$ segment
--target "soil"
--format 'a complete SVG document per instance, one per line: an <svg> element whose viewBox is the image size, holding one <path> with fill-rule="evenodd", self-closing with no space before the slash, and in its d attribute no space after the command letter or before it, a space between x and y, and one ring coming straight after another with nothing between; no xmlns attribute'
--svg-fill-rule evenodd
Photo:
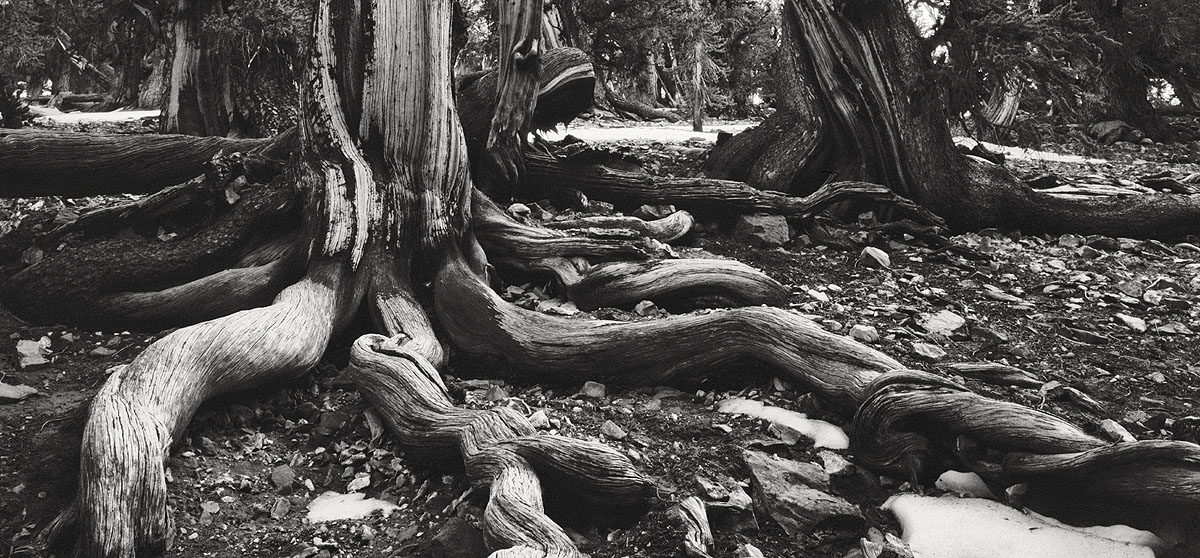
<svg viewBox="0 0 1200 558"><path fill-rule="evenodd" d="M1101 419L1114 419L1140 439L1172 438L1172 421L1194 414L1200 375L1196 333L1200 328L1200 244L1072 237L1026 237L1015 231L983 231L949 239L989 258L976 261L902 235L887 237L868 231L872 218L865 214L858 224L798 235L788 246L758 249L730 239L729 218L702 217L702 227L682 241L683 254L735 258L761 269L793 290L789 306L841 334L858 324L876 327L881 336L877 348L916 368L954 377L987 396L1023 403L1069 418L1097 434ZM339 378L354 331L335 342L320 366L302 379L205 403L169 457L169 501L177 529L171 556L438 556L437 534L452 516L477 522L486 495L470 490L460 470L434 470L410 461L387 436L360 395ZM671 388L631 389L610 385L604 398L579 396L580 385L518 384L497 368L492 379L447 378L461 404L479 408L502 405L547 413L550 432L603 441L626 453L659 490L646 515L598 521L560 501L554 509L582 549L594 557L681 556L682 532L666 510L677 501L701 492L695 477L739 482L752 494L742 448L753 447L820 464L810 443L784 444L768 431L767 422L715 412L717 400L735 395L764 401L845 426L850 418L831 413L803 389L774 378L768 369L751 364L683 392ZM125 364L165 332L97 332L61 326L35 326L0 313L0 382L33 386L40 393L15 404L0 405L0 556L42 556L36 535L72 496L80 432L87 403L113 367ZM1087 155L1114 161L1093 166L1009 160L1020 174L1100 175L1109 181L1166 171L1181 179L1200 170L1196 164L1178 162L1177 147L1116 145ZM34 237L64 213L124 201L121 197L70 201L52 198L0 202L0 278L19 269ZM793 539L760 510L757 533L714 526L713 556L737 556L741 545L749 542L771 557L843 557L858 541L819 533ZM401 506L389 516L314 524L305 520L307 504L324 491L347 492L364 477L371 482L358 490ZM706 144L669 145L626 141L606 146L643 159L652 173L694 175ZM870 526L899 534L893 519L877 508L888 494L913 490L907 483L858 471L863 484L842 489L843 495L862 508ZM946 363L998 361L1023 368L1049 383L1041 389L1002 387L952 375ZM24 371L17 366L16 341L49 338L49 365ZM965 318L966 325L946 337L921 328L922 317L944 309ZM859 263L859 251L870 244L890 254L891 269L872 269ZM947 354L935 363L912 355L917 342L939 345ZM552 298L554 291L526 284L509 290L521 297ZM1094 406L1065 396L1061 387L1074 387L1099 403ZM609 420L629 434L618 441L600 433ZM1147 330L1139 333L1117 317L1118 313L1143 319ZM645 319L625 309L604 309L603 317ZM1016 296L1020 302L996 300L989 292Z"/></svg>

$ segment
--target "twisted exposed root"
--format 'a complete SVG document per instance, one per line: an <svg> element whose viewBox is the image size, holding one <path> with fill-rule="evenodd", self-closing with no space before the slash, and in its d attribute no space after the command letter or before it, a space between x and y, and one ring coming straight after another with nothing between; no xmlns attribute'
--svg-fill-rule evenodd
<svg viewBox="0 0 1200 558"><path fill-rule="evenodd" d="M555 158L530 152L525 156L530 184L537 192L566 187L578 189L588 196L627 205L650 204L673 204L690 209L715 211L766 212L796 218L810 217L836 203L848 201L867 201L894 206L919 222L944 226L944 219L881 185L864 182L836 182L827 184L806 197L792 197L774 192L757 190L741 182L703 178L664 178L637 171L622 170L588 160L591 156L580 155L578 162L570 158Z"/></svg>
<svg viewBox="0 0 1200 558"><path fill-rule="evenodd" d="M446 349L436 335L427 314L416 297L412 284L410 259L405 257L397 257L389 251L372 249L367 264L371 280L367 293L368 307L377 326L389 336L405 335L409 340L409 349L421 355L438 370L442 369L448 358Z"/></svg>
<svg viewBox="0 0 1200 558"><path fill-rule="evenodd" d="M666 217L648 221L636 217L618 216L607 216L587 217L563 221L551 221L544 224L548 228L567 231L586 236L601 236L618 232L628 231L632 236L652 238L661 242L671 242L684 236L691 230L695 223L694 217L686 211L677 211Z"/></svg>
<svg viewBox="0 0 1200 558"><path fill-rule="evenodd" d="M473 194L471 224L474 233L490 256L519 267L525 267L540 260L548 258L580 256L607 259L645 259L649 257L649 251L638 239L627 236L616 238L589 238L570 235L564 232L520 223L511 218L484 194L476 189Z"/></svg>
<svg viewBox="0 0 1200 558"><path fill-rule="evenodd" d="M350 377L374 405L410 455L439 462L462 462L474 486L490 486L488 506L485 510L485 534L493 548L513 548L493 556L538 555L573 557L581 556L564 532L543 511L542 480L555 487L551 494L561 498L581 498L583 504L599 504L607 507L639 505L647 498L649 486L624 455L605 445L557 436L538 436L526 418L510 408L501 407L488 410L471 410L454 408L435 369L406 338L395 341L374 334L360 337L352 347Z"/></svg>
<svg viewBox="0 0 1200 558"><path fill-rule="evenodd" d="M693 259L679 259L644 262L619 262L599 264L585 271L577 281L567 284L569 298L581 309L589 310L601 307L626 307L643 300L651 300L665 308L687 310L702 307L739 307L765 304L777 307L785 303L789 294L785 287L756 269L735 260Z"/></svg>
<svg viewBox="0 0 1200 558"><path fill-rule="evenodd" d="M528 311L505 302L476 275L461 255L452 255L442 267L434 284L436 313L455 346L471 352L501 355L530 372L563 380L614 380L624 384L659 385L674 380L695 379L700 372L758 361L795 378L852 410L869 381L882 372L903 367L898 362L879 352L830 332L793 312L767 307L740 308L638 323L621 323L574 320Z"/></svg>
<svg viewBox="0 0 1200 558"><path fill-rule="evenodd" d="M852 425L851 450L863 464L879 470L903 473L929 480L949 466L968 466L986 479L1005 485L1029 480L1035 489L1055 490L1067 483L1079 498L1082 491L1106 501L1132 502L1150 509L1174 506L1195 509L1200 501L1200 446L1188 442L1146 441L1113 444L1090 435L1060 418L1017 404L985 398L943 378L922 372L907 370L888 373L870 382ZM965 446L959 436L967 437L971 443Z"/></svg>
<svg viewBox="0 0 1200 558"><path fill-rule="evenodd" d="M339 327L360 295L347 267L339 262L314 263L302 281L282 291L271 306L238 313L176 331L151 345L126 368L111 375L93 401L82 444L80 481L76 500L48 534L55 549L73 548L73 555L80 558L126 558L162 554L172 533L166 503L166 484L163 463L172 442L177 439L200 404L211 396L301 372L316 364L334 330Z"/></svg>
<svg viewBox="0 0 1200 558"><path fill-rule="evenodd" d="M172 327L188 325L229 315L235 312L267 305L287 286L295 282L304 268L297 257L285 257L267 264L226 270L177 286L158 291L118 293L101 297L95 301L96 307L104 312L107 323L136 324L141 328Z"/></svg>

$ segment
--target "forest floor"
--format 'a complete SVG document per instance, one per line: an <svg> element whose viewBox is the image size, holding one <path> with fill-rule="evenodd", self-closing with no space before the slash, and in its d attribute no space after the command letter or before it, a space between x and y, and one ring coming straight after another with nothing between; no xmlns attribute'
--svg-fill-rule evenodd
<svg viewBox="0 0 1200 558"><path fill-rule="evenodd" d="M874 346L911 367L947 375L988 396L1031 405L1066 418L1099 435L1105 418L1117 422L1139 439L1187 437L1174 422L1196 413L1200 384L1200 239L1177 239L1176 243L1074 236L1030 237L1015 231L987 231L950 237L951 242L987 257L977 261L906 236L883 237L856 224L811 235L799 231L782 247L756 248L730 236L732 217L700 217L701 225L676 246L682 257L736 257L791 287L789 307L844 335L854 326L872 326L880 335ZM478 533L472 526L486 495L471 491L459 472L428 470L406 462L403 451L382 431L373 409L339 377L358 329L335 340L321 365L298 381L206 402L169 456L169 500L177 529L171 556L479 556ZM461 403L475 407L506 405L545 415L543 430L604 442L626 452L659 489L647 515L601 525L567 509L561 517L581 549L595 557L681 556L682 531L669 520L668 507L686 497L711 493L697 477L755 494L742 450L749 448L829 468L830 454L764 420L718 412L719 401L735 396L760 401L844 426L850 418L829 412L801 388L773 378L770 371L749 364L719 380L687 388L629 389L609 385L603 393L579 394L582 386L521 383L505 377L501 368L488 379L446 378ZM39 556L35 535L72 496L82 418L88 402L113 367L127 363L164 332L86 331L71 327L30 325L0 313L0 383L34 387L38 394L0 406L0 557ZM1147 176L1167 175L1200 189L1200 156L1195 145L1119 145L1076 150L1101 161L1067 162L1010 158L1007 163L1023 178L1055 174L1059 184L1094 184L1137 191ZM757 529L714 518L713 557L745 556L747 542L771 557L845 557L858 547L858 538L828 533L791 537L757 502ZM90 208L123 200L113 197L78 200L47 198L0 201L0 279L18 270L35 233ZM689 138L670 142L623 139L602 146L640 158L650 173L695 175L711 140ZM907 483L857 471L867 488L842 494L861 510L868 525L899 535L895 520L878 506L891 494L913 490ZM358 493L396 506L390 514L322 523L307 519L325 492ZM954 375L945 365L986 361L1015 365L1045 382L1037 387L1000 386ZM533 309L568 313L546 285L511 285L508 296ZM23 369L18 364L19 341L42 342L48 363ZM592 314L609 319L650 319L664 312L644 305L638 309L604 309ZM860 264L860 251L869 244L890 255L890 269ZM1046 145L1059 153L1072 146Z"/></svg>

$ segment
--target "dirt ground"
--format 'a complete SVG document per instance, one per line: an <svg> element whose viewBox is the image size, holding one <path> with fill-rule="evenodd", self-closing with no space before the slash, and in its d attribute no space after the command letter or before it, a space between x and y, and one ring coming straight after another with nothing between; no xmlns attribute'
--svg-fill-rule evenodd
<svg viewBox="0 0 1200 558"><path fill-rule="evenodd" d="M1096 434L1102 419L1114 419L1140 439L1186 437L1169 426L1194 413L1200 376L1200 299L1200 239L1175 243L1075 237L1026 237L1015 231L983 231L950 239L990 258L979 261L902 236L885 237L853 227L829 235L805 235L780 248L758 249L729 238L729 219L712 217L680 244L682 254L735 258L759 268L792 289L789 307L842 334L855 325L873 326L881 336L876 347L912 367L952 376L946 364L986 361L1015 365L1048 382L1040 388L1002 387L955 376L980 393L1037 407L1072 420ZM433 470L408 461L359 394L339 378L349 345L363 327L336 339L321 366L300 380L206 402L170 455L169 502L177 529L171 556L464 556L462 539L437 536L452 517L477 522L486 495L470 491L460 471ZM749 363L715 380L685 388L626 389L612 384L601 399L579 395L580 385L517 383L498 366L487 379L447 378L460 403L478 408L503 405L548 415L547 431L604 442L624 451L658 487L658 497L644 516L597 522L567 504L555 509L580 548L595 557L679 556L682 533L665 512L671 504L699 492L696 476L746 483L750 475L740 453L750 446L804 461L818 461L811 443L783 444L762 421L715 411L717 400L735 395L764 401L845 426L850 418L830 413L801 388L775 379L770 371ZM39 394L0 408L0 557L42 556L36 535L72 496L80 431L86 405L113 367L127 363L164 332L105 332L26 324L0 313L0 382L35 387ZM1107 164L1073 164L1010 160L1008 164L1027 177L1050 172L1082 182L1116 184L1165 171L1180 179L1200 171L1199 161L1187 162L1189 146L1118 146L1088 149ZM33 238L66 212L119 202L121 198L64 201L48 198L0 202L0 278L16 271ZM740 545L749 542L771 557L846 557L858 541L819 534L793 539L761 511L756 532L715 526L712 556L738 556ZM358 492L399 505L391 515L322 523L306 521L306 506L323 491ZM705 146L622 141L609 147L641 157L655 173L692 174ZM889 495L912 487L860 471L861 486L842 495L861 507L870 525L899 534L893 519L877 507ZM49 364L31 370L17 367L17 340L49 340ZM966 321L947 337L920 327L923 317L947 309ZM868 268L859 262L860 250L870 244L890 254L891 269ZM937 344L946 355L936 360L913 355L913 343ZM538 285L522 285L512 292L538 299L547 293ZM642 319L625 308L598 311L602 317ZM609 420L629 435L617 440L600 432ZM458 366L454 373L480 372L479 366ZM1095 402L1069 396L1073 387Z"/></svg>

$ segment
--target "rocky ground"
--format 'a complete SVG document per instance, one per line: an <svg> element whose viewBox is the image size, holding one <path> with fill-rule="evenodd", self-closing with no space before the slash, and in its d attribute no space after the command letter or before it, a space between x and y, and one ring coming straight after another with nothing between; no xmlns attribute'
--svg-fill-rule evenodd
<svg viewBox="0 0 1200 558"><path fill-rule="evenodd" d="M831 330L872 344L910 366L946 375L992 397L1015 401L1070 418L1100 436L1194 439L1200 353L1195 350L1200 324L1200 239L1171 243L1097 237L1027 237L1016 231L988 231L952 237L950 247L927 244L908 235L873 233L874 217L865 214L853 226L792 229L779 221L701 215L701 225L675 248L682 256L737 258L766 272L792 289L789 306ZM854 465L836 428L850 419L830 412L804 391L751 364L700 385L630 390L621 386L532 384L513 381L501 367L485 370L458 362L447 384L463 406L514 406L543 431L602 441L626 452L659 489L646 515L603 519L561 503L554 511L582 549L594 557L681 556L688 524L679 520L678 504L711 522L711 556L846 557L898 545L896 520L879 506L891 495L914 491L903 479L882 478ZM320 367L296 382L230 396L205 404L169 458L170 501L176 525L173 556L485 556L477 528L485 495L469 489L461 472L412 463L383 430L378 415L340 377L350 343L360 330L336 340ZM71 496L79 433L87 401L114 367L127 363L164 332L106 332L31 325L0 315L0 556L40 556L36 534ZM1010 160L1006 163L1030 179L1055 174L1056 184L1100 184L1129 190L1179 188L1163 177L1200 191L1200 166L1184 161L1190 147L1117 144L1088 154L1108 162L1074 163ZM36 260L32 235L90 207L122 201L118 198L66 201L47 198L0 203L0 263L3 277ZM626 140L608 147L642 158L648 171L663 174L693 174L707 144L667 145ZM509 285L507 297L536 311L576 314L547 284ZM643 320L666 314L651 302L631 308L598 310L598 318ZM985 362L1017 367L1018 380L1001 381L953 365ZM570 213L535 204L535 217L559 218ZM803 504L824 498L818 514L804 512ZM352 518L321 521L338 513Z"/></svg>

